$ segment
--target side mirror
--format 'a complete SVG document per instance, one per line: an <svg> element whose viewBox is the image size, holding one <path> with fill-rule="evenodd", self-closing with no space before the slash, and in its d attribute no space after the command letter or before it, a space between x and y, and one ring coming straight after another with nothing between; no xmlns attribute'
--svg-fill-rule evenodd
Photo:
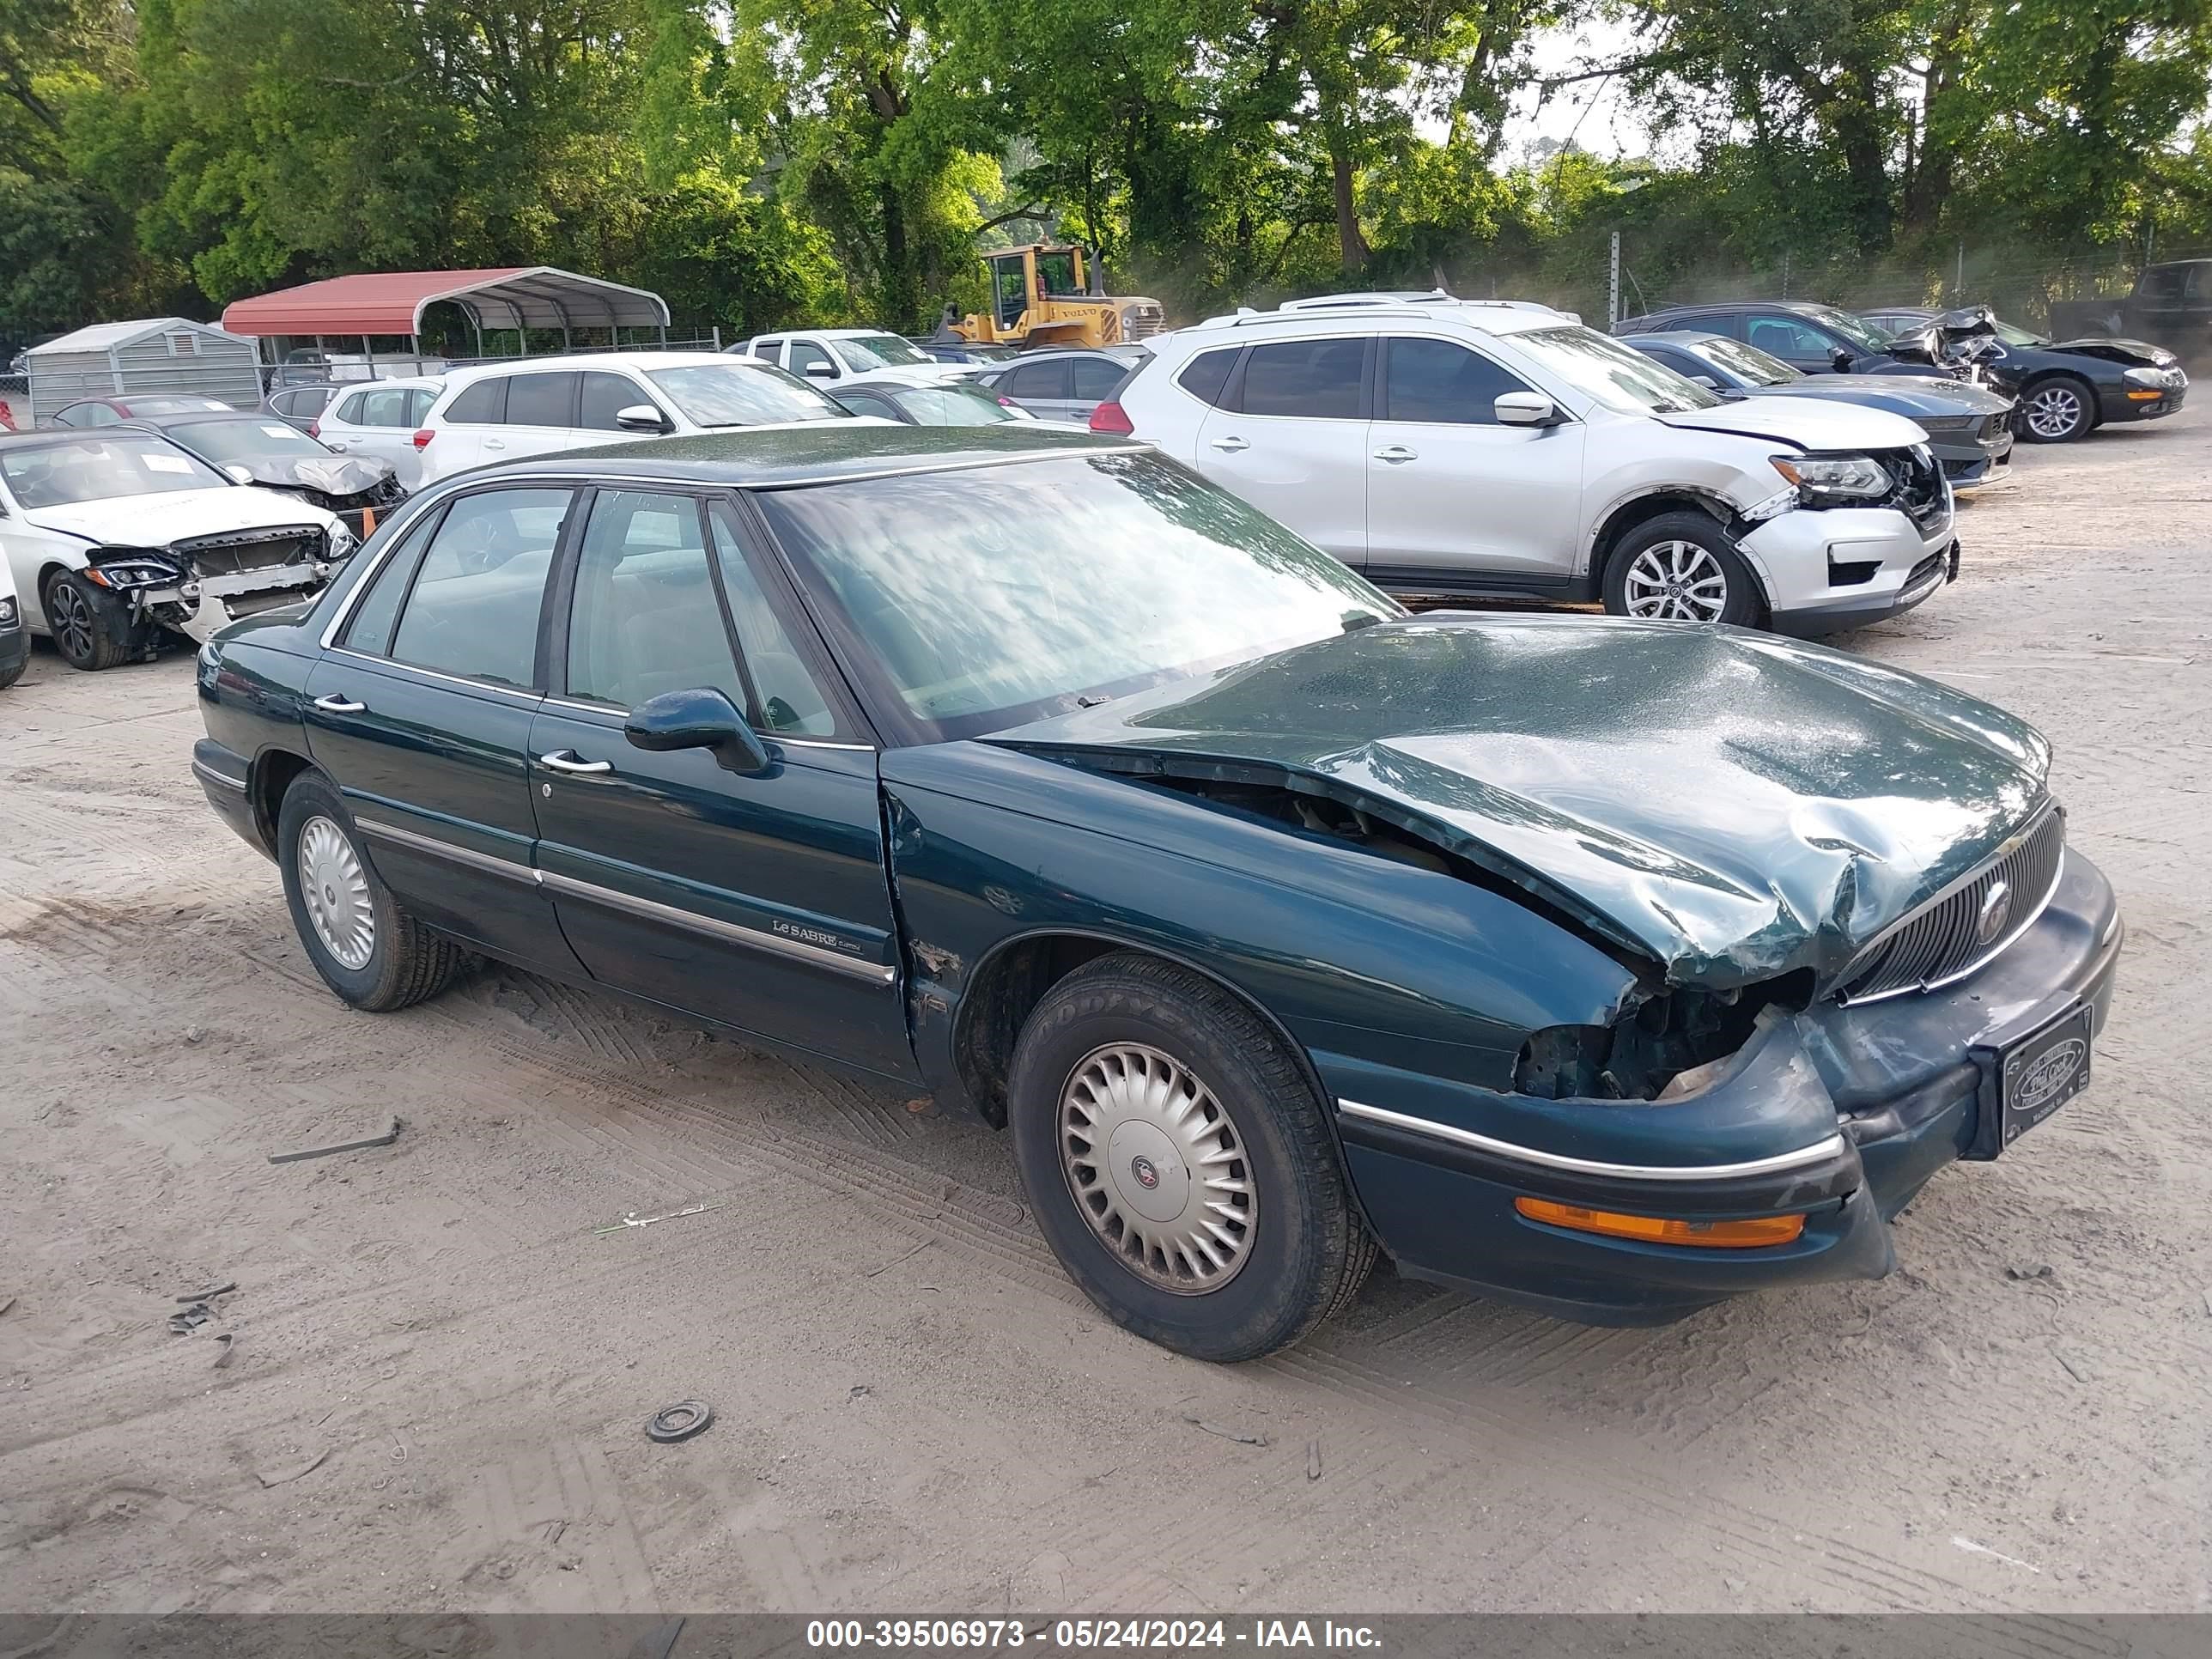
<svg viewBox="0 0 2212 1659"><path fill-rule="evenodd" d="M830 380L836 378L836 372L834 366L825 362L817 360L807 364L803 372L805 378L815 380Z"/></svg>
<svg viewBox="0 0 2212 1659"><path fill-rule="evenodd" d="M227 475L237 483L243 485L250 484L253 482L252 473L246 466L237 464L229 464L223 469Z"/></svg>
<svg viewBox="0 0 2212 1659"><path fill-rule="evenodd" d="M1856 360L1853 354L1844 348L1836 347L1831 354L1831 367L1836 373L1850 373Z"/></svg>
<svg viewBox="0 0 2212 1659"><path fill-rule="evenodd" d="M641 404L624 407L617 411L615 418L617 428L623 431L665 434L672 429L672 422L653 405Z"/></svg>
<svg viewBox="0 0 2212 1659"><path fill-rule="evenodd" d="M1690 377L1694 384L1711 391L1719 392L1722 388L1717 379L1711 375L1699 374Z"/></svg>
<svg viewBox="0 0 2212 1659"><path fill-rule="evenodd" d="M713 751L720 766L740 775L753 775L766 771L772 763L765 744L725 694L710 687L664 693L635 707L625 725L625 737L633 746L655 753L702 748Z"/></svg>
<svg viewBox="0 0 2212 1659"><path fill-rule="evenodd" d="M1553 400L1540 393L1527 392L1503 393L1495 399L1493 407L1497 420L1503 424L1538 427L1547 427L1559 423L1565 417Z"/></svg>

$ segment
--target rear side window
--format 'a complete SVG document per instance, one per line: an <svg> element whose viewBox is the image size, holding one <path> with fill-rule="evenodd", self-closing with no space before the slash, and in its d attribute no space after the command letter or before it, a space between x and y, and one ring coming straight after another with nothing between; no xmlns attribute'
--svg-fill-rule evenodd
<svg viewBox="0 0 2212 1659"><path fill-rule="evenodd" d="M423 387L412 390L408 394L407 416L402 425L418 428L440 394L440 389L433 387Z"/></svg>
<svg viewBox="0 0 2212 1659"><path fill-rule="evenodd" d="M385 428L398 428L415 424L410 414L413 394L405 389L388 388L353 393L341 404L336 418L350 424Z"/></svg>
<svg viewBox="0 0 2212 1659"><path fill-rule="evenodd" d="M443 418L447 422L457 424L499 424L506 419L508 378L494 375L468 386L457 395Z"/></svg>
<svg viewBox="0 0 2212 1659"><path fill-rule="evenodd" d="M752 356L771 362L779 362L783 343L781 338L757 340L752 348Z"/></svg>
<svg viewBox="0 0 2212 1659"><path fill-rule="evenodd" d="M1073 395L1079 402L1109 398L1128 374L1127 367L1116 360L1100 358L1080 358L1073 361Z"/></svg>
<svg viewBox="0 0 2212 1659"><path fill-rule="evenodd" d="M364 413L371 393L362 392L354 394L339 404L331 416L333 420L345 423L359 425L368 424Z"/></svg>
<svg viewBox="0 0 2212 1659"><path fill-rule="evenodd" d="M530 489L488 491L456 500L434 535L400 614L391 654L396 660L427 669L523 689L535 685L538 617L552 555L573 498L565 489Z"/></svg>
<svg viewBox="0 0 2212 1659"><path fill-rule="evenodd" d="M423 517L370 579L371 586L353 613L342 642L346 649L382 657L390 654L392 631L401 605L440 516L434 510Z"/></svg>
<svg viewBox="0 0 2212 1659"><path fill-rule="evenodd" d="M625 376L602 371L584 373L578 425L591 430L622 431L615 416L623 409L653 404L647 393Z"/></svg>
<svg viewBox="0 0 2212 1659"><path fill-rule="evenodd" d="M1178 386L1205 404L1218 406L1240 347L1206 351L1192 359L1176 379Z"/></svg>
<svg viewBox="0 0 2212 1659"><path fill-rule="evenodd" d="M574 373L521 374L512 377L509 383L505 421L507 425L572 428L577 423L576 410L579 375Z"/></svg>
<svg viewBox="0 0 2212 1659"><path fill-rule="evenodd" d="M1486 357L1452 343L1400 337L1388 342L1386 372L1386 419L1400 422L1460 424L1496 424L1495 399L1504 393L1528 390L1522 382Z"/></svg>
<svg viewBox="0 0 2212 1659"><path fill-rule="evenodd" d="M1339 338L1255 345L1250 350L1244 369L1242 412L1249 415L1331 419L1357 418L1361 412L1362 375L1366 342L1361 337Z"/></svg>
<svg viewBox="0 0 2212 1659"><path fill-rule="evenodd" d="M1014 398L1066 399L1070 396L1068 362L1065 359L1019 365L1008 375L996 383L996 390Z"/></svg>

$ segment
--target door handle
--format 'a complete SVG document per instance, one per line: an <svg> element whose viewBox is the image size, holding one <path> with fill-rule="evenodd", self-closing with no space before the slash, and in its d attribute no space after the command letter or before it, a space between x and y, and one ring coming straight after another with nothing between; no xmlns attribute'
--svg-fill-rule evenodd
<svg viewBox="0 0 2212 1659"><path fill-rule="evenodd" d="M1249 441L1236 436L1228 436L1212 441L1212 447L1218 451L1226 453L1240 453L1249 448Z"/></svg>
<svg viewBox="0 0 2212 1659"><path fill-rule="evenodd" d="M587 763L577 757L573 750L564 750L539 756L540 763L554 770L573 775L601 775L611 773L614 769L611 762L604 760Z"/></svg>
<svg viewBox="0 0 2212 1659"><path fill-rule="evenodd" d="M364 703L347 698L342 694L330 694L314 700L313 707L320 711L334 714L356 714L365 712L367 707Z"/></svg>
<svg viewBox="0 0 2212 1659"><path fill-rule="evenodd" d="M483 447L489 450L503 450L506 447L504 441L489 438L483 441Z"/></svg>
<svg viewBox="0 0 2212 1659"><path fill-rule="evenodd" d="M1375 459L1395 465L1418 459L1418 452L1404 445L1391 445L1374 451Z"/></svg>

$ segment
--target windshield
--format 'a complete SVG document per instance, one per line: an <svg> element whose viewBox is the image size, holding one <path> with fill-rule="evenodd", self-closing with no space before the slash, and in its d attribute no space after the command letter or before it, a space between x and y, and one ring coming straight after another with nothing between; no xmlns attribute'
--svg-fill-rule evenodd
<svg viewBox="0 0 2212 1659"><path fill-rule="evenodd" d="M1995 334L1999 342L2008 346L2034 346L2047 343L2047 338L2009 323L1995 320Z"/></svg>
<svg viewBox="0 0 2212 1659"><path fill-rule="evenodd" d="M1830 307L1809 306L1800 308L1799 313L1818 323L1869 353L1883 354L1890 342L1882 332L1856 316Z"/></svg>
<svg viewBox="0 0 2212 1659"><path fill-rule="evenodd" d="M17 502L27 510L125 497L230 486L231 481L165 440L149 434L92 437L0 451L0 473Z"/></svg>
<svg viewBox="0 0 2212 1659"><path fill-rule="evenodd" d="M918 425L939 427L985 425L1036 419L1030 411L1001 402L996 396L970 385L949 385L945 386L896 390L888 393Z"/></svg>
<svg viewBox="0 0 2212 1659"><path fill-rule="evenodd" d="M1343 565L1238 500L1152 453L1105 453L759 493L757 497L860 673L873 682L882 703L902 713L916 741L939 741L1000 731L1168 679L1237 664L1334 635L1368 619L1403 615L1400 607Z"/></svg>
<svg viewBox="0 0 2212 1659"><path fill-rule="evenodd" d="M1665 413L1717 407L1723 400L1684 376L1617 340L1579 325L1540 330L1502 337L1540 364L1616 411L1632 413Z"/></svg>
<svg viewBox="0 0 2212 1659"><path fill-rule="evenodd" d="M648 377L692 423L703 428L743 427L848 417L847 412L827 396L777 368L733 363L706 363L697 366L647 371Z"/></svg>
<svg viewBox="0 0 2212 1659"><path fill-rule="evenodd" d="M846 338L832 338L828 343L848 368L862 374L880 368L933 364L936 361L902 337L886 333Z"/></svg>
<svg viewBox="0 0 2212 1659"><path fill-rule="evenodd" d="M173 429L179 441L200 454L220 463L244 462L270 454L333 459L332 452L296 428L277 420L244 419L181 423Z"/></svg>
<svg viewBox="0 0 2212 1659"><path fill-rule="evenodd" d="M1717 338L1686 348L1695 355L1704 357L1749 384L1768 387L1808 378L1788 363L1757 348L1729 339Z"/></svg>

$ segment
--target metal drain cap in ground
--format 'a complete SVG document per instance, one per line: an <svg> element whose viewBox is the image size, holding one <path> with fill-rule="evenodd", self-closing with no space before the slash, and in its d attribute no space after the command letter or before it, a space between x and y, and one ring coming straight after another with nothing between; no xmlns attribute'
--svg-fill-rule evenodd
<svg viewBox="0 0 2212 1659"><path fill-rule="evenodd" d="M665 1407L648 1420L645 1429L648 1438L657 1442L670 1443L688 1439L703 1431L713 1420L713 1409L704 1402L686 1400Z"/></svg>

